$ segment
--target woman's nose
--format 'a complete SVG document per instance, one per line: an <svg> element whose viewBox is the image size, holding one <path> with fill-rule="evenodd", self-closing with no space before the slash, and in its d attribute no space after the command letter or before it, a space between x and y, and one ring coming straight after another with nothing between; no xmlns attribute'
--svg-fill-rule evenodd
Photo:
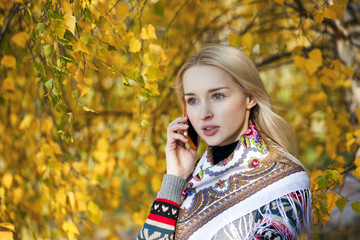
<svg viewBox="0 0 360 240"><path fill-rule="evenodd" d="M201 109L200 112L200 119L203 120L211 119L213 116L213 114L210 107L209 106L204 104Z"/></svg>

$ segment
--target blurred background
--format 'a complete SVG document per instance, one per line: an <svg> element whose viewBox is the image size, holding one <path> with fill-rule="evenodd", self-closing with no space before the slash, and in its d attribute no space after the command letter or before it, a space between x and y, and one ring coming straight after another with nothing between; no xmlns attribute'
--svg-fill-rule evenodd
<svg viewBox="0 0 360 240"><path fill-rule="evenodd" d="M359 126L360 112L359 52L360 42L360 0L221 0L191 0L177 1L155 0L0 0L0 239L134 239L146 218L166 170L165 158L166 130L168 123L183 113L176 99L174 83L178 69L190 55L207 43L223 43L242 49L255 62L278 113L290 123L298 138L299 158L306 166L311 178L311 183L315 239L356 239L360 212L360 130ZM199 155L206 149L202 142Z"/></svg>

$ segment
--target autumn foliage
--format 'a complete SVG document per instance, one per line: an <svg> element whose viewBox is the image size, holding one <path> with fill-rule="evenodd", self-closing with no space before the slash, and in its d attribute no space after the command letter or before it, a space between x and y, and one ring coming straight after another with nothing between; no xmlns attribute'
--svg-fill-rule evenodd
<svg viewBox="0 0 360 240"><path fill-rule="evenodd" d="M344 23L343 15L348 7L360 5L358 0L313 1L309 0L256 0L231 1L190 0L178 1L152 0L127 1L113 0L0 0L0 214L0 239L80 239L80 236L99 239L133 239L145 219L166 170L165 159L166 127L171 120L182 114L175 97L174 80L181 64L197 49L209 42L224 43L240 48L254 60L279 113L291 124L298 138L301 161L308 167L311 178L315 226L326 225L332 209L336 207L342 211L346 205L351 205L353 210L360 214L360 202L351 202L335 190L343 184L344 175L351 174L360 180L360 158L356 153L360 146L360 108L355 91L360 58L358 46L351 41L351 23ZM345 57L341 54L350 46L351 50Z"/></svg>

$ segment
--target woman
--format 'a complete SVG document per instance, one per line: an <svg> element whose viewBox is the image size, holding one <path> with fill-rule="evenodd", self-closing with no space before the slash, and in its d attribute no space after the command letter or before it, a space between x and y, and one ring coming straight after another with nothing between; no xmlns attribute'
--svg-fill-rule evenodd
<svg viewBox="0 0 360 240"><path fill-rule="evenodd" d="M239 50L226 45L209 45L190 57L181 69L177 78L177 86L178 96L182 104L186 106L188 117L179 117L169 124L167 131L166 160L168 173L164 175L161 189L152 206L149 216L140 233L138 239L259 239L296 239L301 235L309 237L311 222L311 206L308 176L301 163L295 158L297 150L295 137L289 125L279 116L273 112L272 105L255 67L249 58ZM186 120L189 120L198 134L209 146L201 158L196 162L196 150L184 147L188 141L181 132L189 128Z"/></svg>

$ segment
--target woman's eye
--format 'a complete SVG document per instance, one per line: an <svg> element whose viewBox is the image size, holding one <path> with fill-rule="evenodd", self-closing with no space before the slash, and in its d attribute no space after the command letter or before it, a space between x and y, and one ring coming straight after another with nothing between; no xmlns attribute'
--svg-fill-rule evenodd
<svg viewBox="0 0 360 240"><path fill-rule="evenodd" d="M198 102L197 101L195 98L189 98L187 101L188 104L192 105Z"/></svg>
<svg viewBox="0 0 360 240"><path fill-rule="evenodd" d="M220 93L216 93L213 95L213 99L217 100L223 98L224 96L224 95Z"/></svg>

